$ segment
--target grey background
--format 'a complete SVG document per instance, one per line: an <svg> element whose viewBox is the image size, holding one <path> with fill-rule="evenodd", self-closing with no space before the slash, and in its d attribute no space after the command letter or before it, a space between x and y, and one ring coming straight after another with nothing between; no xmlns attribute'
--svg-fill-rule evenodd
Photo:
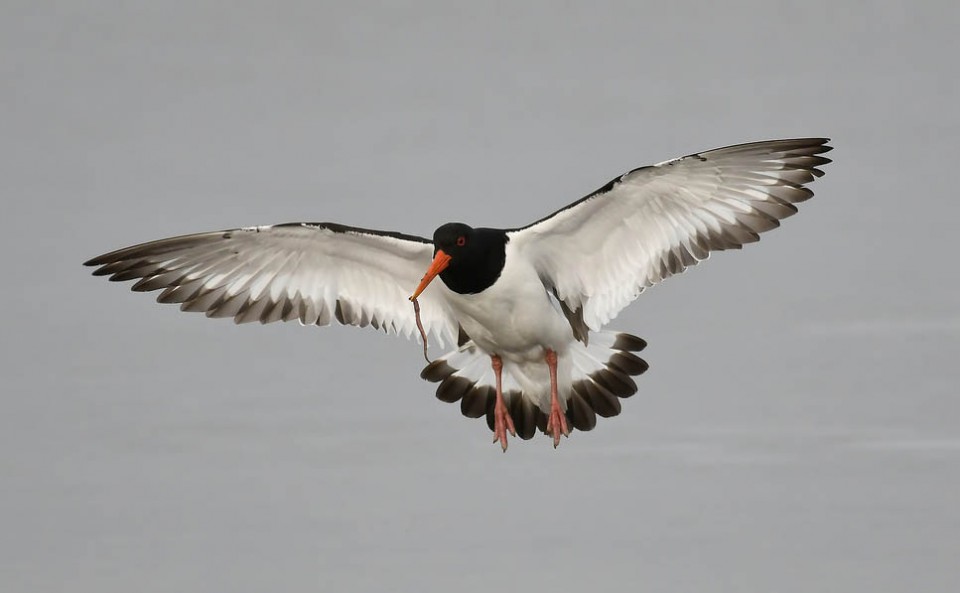
<svg viewBox="0 0 960 593"><path fill-rule="evenodd" d="M959 16L956 2L756 3L721 7L691 4L421 3L401 8L390 3L5 2L0 6L0 195L3 201L2 387L0 414L0 591L481 591L526 589L684 591L954 591L960 589L960 402L960 284L956 270ZM636 166L719 145L798 135L831 135L835 162L800 215L743 252L722 255L644 295L611 325L648 338L651 370L621 416L551 448L545 438L516 444L502 456L482 422L465 420L417 377L422 364L418 345L350 327L242 326L183 313L90 276L81 261L120 246L180 233L295 220L327 220L428 235L445 220L509 227L533 220Z"/></svg>

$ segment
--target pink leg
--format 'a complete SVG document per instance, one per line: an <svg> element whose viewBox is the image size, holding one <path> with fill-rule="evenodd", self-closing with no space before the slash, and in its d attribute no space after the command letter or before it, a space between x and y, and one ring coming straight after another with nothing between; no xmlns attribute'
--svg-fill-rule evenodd
<svg viewBox="0 0 960 593"><path fill-rule="evenodd" d="M570 432L567 424L565 415L562 410L559 402L557 372L557 356L555 351L547 349L545 358L549 368L551 388L551 409L547 425L547 433L553 437L553 441L555 449L559 444L561 434L565 436L569 437Z"/></svg>
<svg viewBox="0 0 960 593"><path fill-rule="evenodd" d="M508 446L507 435L508 430L515 438L516 434L515 427L511 416L506 406L502 392L502 359L496 355L491 355L492 366L495 373L496 383L496 399L494 412L495 426L495 433L493 442L499 441L504 452L506 451Z"/></svg>

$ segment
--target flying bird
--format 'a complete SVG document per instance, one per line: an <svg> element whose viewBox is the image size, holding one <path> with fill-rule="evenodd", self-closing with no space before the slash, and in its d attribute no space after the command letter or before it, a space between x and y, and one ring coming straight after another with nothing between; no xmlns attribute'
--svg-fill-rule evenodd
<svg viewBox="0 0 960 593"><path fill-rule="evenodd" d="M472 418L485 417L495 442L506 452L509 434L528 440L541 430L557 445L571 430L590 431L598 418L619 415L622 399L638 391L633 377L645 372L649 365L637 355L647 344L634 335L602 329L645 289L706 259L712 251L741 248L798 211L796 205L814 195L805 185L824 173L818 168L832 161L820 155L832 149L822 137L746 143L703 152L628 171L581 199L527 226L512 229L474 228L460 222L437 227L432 239L330 223L289 223L192 234L145 243L104 254L84 263L115 282L137 279L133 291L162 291L156 300L213 317L230 317L237 323L291 321L320 326L336 322L412 337L419 329L425 353L427 340L453 348L426 366L420 376L437 384L436 397L448 403L460 402L462 414Z"/></svg>

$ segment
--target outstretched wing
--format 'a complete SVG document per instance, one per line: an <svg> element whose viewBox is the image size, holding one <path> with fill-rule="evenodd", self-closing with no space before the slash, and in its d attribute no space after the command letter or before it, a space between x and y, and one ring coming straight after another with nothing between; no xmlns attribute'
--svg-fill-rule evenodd
<svg viewBox="0 0 960 593"><path fill-rule="evenodd" d="M571 312L579 312L588 327L598 331L646 288L707 258L711 251L736 248L759 239L759 234L779 226L779 220L798 212L795 204L808 199L814 194L804 186L824 173L817 168L831 161L820 155L832 149L824 138L811 138L757 142L716 149L629 171L588 196L527 227L509 231L510 240L532 260L544 284L553 290Z"/></svg>
<svg viewBox="0 0 960 593"><path fill-rule="evenodd" d="M329 223L291 223L194 234L155 241L118 250L89 260L85 265L99 266L94 275L109 275L112 281L140 279L131 288L136 291L163 290L156 300L163 303L181 303L181 310L205 312L208 317L232 317L237 323L299 320L304 325L327 325L334 319L345 325L368 326L409 337L416 334L414 310L408 298L431 262L434 248L429 240L413 236L350 227ZM421 316L425 331L440 343L455 341L458 327L439 292L421 295Z"/></svg>

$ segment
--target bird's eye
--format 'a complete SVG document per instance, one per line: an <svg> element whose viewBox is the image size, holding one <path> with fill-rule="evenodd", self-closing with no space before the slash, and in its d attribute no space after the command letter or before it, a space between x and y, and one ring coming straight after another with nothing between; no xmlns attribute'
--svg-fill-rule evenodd
<svg viewBox="0 0 960 593"><path fill-rule="evenodd" d="M463 247L466 243L466 239L465 236L459 236L456 241L457 246Z"/></svg>

